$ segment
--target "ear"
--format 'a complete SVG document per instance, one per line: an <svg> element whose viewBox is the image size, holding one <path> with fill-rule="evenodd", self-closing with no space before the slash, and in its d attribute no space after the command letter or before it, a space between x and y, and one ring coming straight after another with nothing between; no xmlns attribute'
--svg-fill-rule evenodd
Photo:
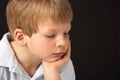
<svg viewBox="0 0 120 80"><path fill-rule="evenodd" d="M24 33L23 33L22 29L16 29L14 33L14 38L18 45L23 47L24 45L25 47L26 42Z"/></svg>

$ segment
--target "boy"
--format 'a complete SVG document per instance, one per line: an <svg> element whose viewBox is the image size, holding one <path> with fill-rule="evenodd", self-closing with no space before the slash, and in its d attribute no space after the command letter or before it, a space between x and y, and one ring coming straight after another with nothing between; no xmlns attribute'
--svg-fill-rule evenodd
<svg viewBox="0 0 120 80"><path fill-rule="evenodd" d="M70 59L70 49L69 30L71 29L72 13L71 7L68 0L10 0L8 4L6 13L7 15L7 21L9 28L10 33L5 34L0 42L0 80L75 80L75 75L73 65L71 60Z"/></svg>

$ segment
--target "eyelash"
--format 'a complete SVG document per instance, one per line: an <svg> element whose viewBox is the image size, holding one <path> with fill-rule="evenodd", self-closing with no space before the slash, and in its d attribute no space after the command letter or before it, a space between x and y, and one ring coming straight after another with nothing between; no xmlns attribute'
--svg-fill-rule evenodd
<svg viewBox="0 0 120 80"><path fill-rule="evenodd" d="M65 36L69 35L69 33L64 33Z"/></svg>
<svg viewBox="0 0 120 80"><path fill-rule="evenodd" d="M46 37L50 38L54 38L56 36L54 35L47 35Z"/></svg>
<svg viewBox="0 0 120 80"><path fill-rule="evenodd" d="M54 34L52 35L48 35L45 37L52 38L53 38L57 35ZM69 36L69 33L64 33L64 36Z"/></svg>

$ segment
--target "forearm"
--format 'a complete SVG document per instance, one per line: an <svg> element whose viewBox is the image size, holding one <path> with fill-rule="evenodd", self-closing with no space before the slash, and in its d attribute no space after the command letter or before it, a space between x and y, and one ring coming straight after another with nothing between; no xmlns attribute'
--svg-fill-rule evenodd
<svg viewBox="0 0 120 80"><path fill-rule="evenodd" d="M56 70L46 68L48 69L44 70L44 79L47 80L61 80L60 76L60 72Z"/></svg>

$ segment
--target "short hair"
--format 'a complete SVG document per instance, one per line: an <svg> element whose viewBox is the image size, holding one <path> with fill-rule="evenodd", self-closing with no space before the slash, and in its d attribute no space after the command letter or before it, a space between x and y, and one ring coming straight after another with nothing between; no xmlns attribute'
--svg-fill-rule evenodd
<svg viewBox="0 0 120 80"><path fill-rule="evenodd" d="M19 28L23 30L24 34L28 35L30 37L32 34L37 32L38 30L38 21L39 23L43 20L44 20L49 17L50 19L56 23L64 23L71 22L72 20L73 15L71 6L69 0L10 0L7 6L6 13L8 26L12 37L13 37L13 32L14 34L15 29Z"/></svg>

